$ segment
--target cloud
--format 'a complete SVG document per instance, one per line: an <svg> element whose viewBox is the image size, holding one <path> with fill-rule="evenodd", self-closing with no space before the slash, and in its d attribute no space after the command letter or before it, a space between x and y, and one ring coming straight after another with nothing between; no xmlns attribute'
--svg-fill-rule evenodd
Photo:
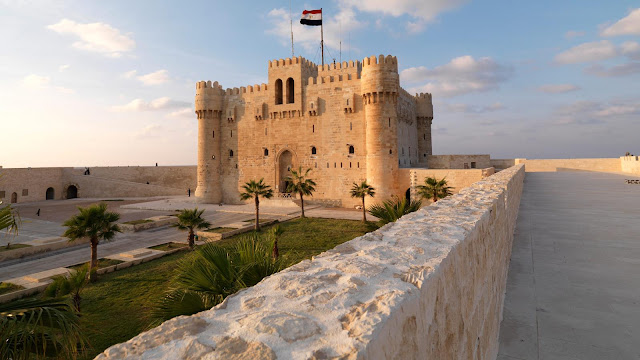
<svg viewBox="0 0 640 360"><path fill-rule="evenodd" d="M26 87L34 89L42 89L48 87L50 83L51 79L50 77L46 76L42 76L35 74L30 74L23 78L23 85Z"/></svg>
<svg viewBox="0 0 640 360"><path fill-rule="evenodd" d="M617 65L607 68L601 65L597 64L588 67L583 70L587 74L602 77L614 77L625 76L640 73L640 62L631 62L623 64Z"/></svg>
<svg viewBox="0 0 640 360"><path fill-rule="evenodd" d="M555 56L555 62L561 64L571 64L604 60L618 56L618 50L614 44L607 40L601 40L592 42L584 43L571 48Z"/></svg>
<svg viewBox="0 0 640 360"><path fill-rule="evenodd" d="M194 110L190 107L186 107L172 112L167 115L168 117L177 118L183 118L194 119L195 117Z"/></svg>
<svg viewBox="0 0 640 360"><path fill-rule="evenodd" d="M640 99L627 99L625 100L613 100L608 102L586 101L578 101L568 105L559 106L555 110L552 123L558 125L576 124L587 125L591 125L602 124L620 117L640 114Z"/></svg>
<svg viewBox="0 0 640 360"><path fill-rule="evenodd" d="M569 84L549 84L547 85L539 86L538 91L546 93L556 94L559 93L565 93L575 91L580 89L580 87L575 85Z"/></svg>
<svg viewBox="0 0 640 360"><path fill-rule="evenodd" d="M626 56L635 60L640 60L640 44L636 42L632 41L628 41L621 44L620 49L621 54Z"/></svg>
<svg viewBox="0 0 640 360"><path fill-rule="evenodd" d="M73 47L87 51L100 53L107 56L114 57L119 57L123 54L134 50L136 45L135 41L131 38L130 34L123 34L117 29L105 23L90 23L82 24L68 19L64 19L57 23L46 27L60 34L69 34L77 36L80 40L73 43Z"/></svg>
<svg viewBox="0 0 640 360"><path fill-rule="evenodd" d="M640 35L640 8L632 10L626 17L619 20L615 23L607 27L604 27L600 33L601 36L608 37L618 36L625 35Z"/></svg>
<svg viewBox="0 0 640 360"><path fill-rule="evenodd" d="M340 27L343 35L342 51L347 50L351 46L344 41L345 35L354 30L363 27L366 23L359 21L353 9L349 8L343 8L333 17L323 14L324 32L324 37L325 47L329 47L335 49L339 49L340 39ZM313 52L320 47L320 31L319 27L301 25L295 18L293 24L294 45L298 50L294 51L299 54L301 52L298 47L302 46L306 52ZM270 10L267 16L273 27L266 32L274 35L281 40L281 44L290 46L291 34L289 10L284 8L279 8Z"/></svg>
<svg viewBox="0 0 640 360"><path fill-rule="evenodd" d="M422 66L403 70L400 75L402 81L409 84L415 84L423 82L428 82L423 85L411 87L409 92L428 92L436 94L440 97L450 97L473 92L482 92L497 89L500 83L507 81L513 75L513 67L500 64L488 57L476 59L468 55L452 59L449 63L430 69Z"/></svg>
<svg viewBox="0 0 640 360"><path fill-rule="evenodd" d="M137 76L137 79L145 85L157 85L165 83L169 81L169 75L168 70L163 69L145 75ZM127 75L133 72L128 72ZM132 76L136 73L134 72L131 76Z"/></svg>
<svg viewBox="0 0 640 360"><path fill-rule="evenodd" d="M113 106L111 110L119 112L140 111L152 111L168 109L183 108L192 104L184 101L179 101L173 100L168 97L162 97L153 100L149 102L147 102L142 99L135 99L127 104L123 105Z"/></svg>
<svg viewBox="0 0 640 360"><path fill-rule="evenodd" d="M68 64L63 64L65 65L60 65L58 69L59 72L62 72L70 68L70 65Z"/></svg>
<svg viewBox="0 0 640 360"><path fill-rule="evenodd" d="M504 109L505 107L502 103L497 102L493 104L488 106L474 106L466 104L458 103L442 103L443 110L447 112L452 112L472 114L479 114L498 111Z"/></svg>
<svg viewBox="0 0 640 360"><path fill-rule="evenodd" d="M136 70L133 70L126 72L121 75L122 77L126 79L130 79L134 77L137 73L137 71Z"/></svg>
<svg viewBox="0 0 640 360"><path fill-rule="evenodd" d="M146 126L138 132L135 135L136 138L141 139L155 138L159 137L162 133L163 129L163 127L157 124L151 124Z"/></svg>
<svg viewBox="0 0 640 360"><path fill-rule="evenodd" d="M565 38L570 39L572 39L576 37L580 37L585 35L585 32L581 31L576 31L570 30L565 33Z"/></svg>

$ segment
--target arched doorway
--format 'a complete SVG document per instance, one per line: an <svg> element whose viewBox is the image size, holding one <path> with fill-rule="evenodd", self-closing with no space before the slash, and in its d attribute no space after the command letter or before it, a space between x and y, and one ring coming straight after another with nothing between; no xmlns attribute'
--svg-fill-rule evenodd
<svg viewBox="0 0 640 360"><path fill-rule="evenodd" d="M54 188L50 187L46 190L46 200L53 200L55 196L55 192Z"/></svg>
<svg viewBox="0 0 640 360"><path fill-rule="evenodd" d="M411 190L412 189L408 188L405 193L405 197L407 201L411 201Z"/></svg>
<svg viewBox="0 0 640 360"><path fill-rule="evenodd" d="M291 151L286 150L280 154L278 161L278 176L279 192L286 193L287 183L286 178L291 175L291 170L293 166L293 155Z"/></svg>
<svg viewBox="0 0 640 360"><path fill-rule="evenodd" d="M18 196L16 192L13 192L11 196L10 203L17 203L17 200Z"/></svg>
<svg viewBox="0 0 640 360"><path fill-rule="evenodd" d="M74 185L69 185L67 188L66 195L66 199L73 199L78 197L78 188Z"/></svg>

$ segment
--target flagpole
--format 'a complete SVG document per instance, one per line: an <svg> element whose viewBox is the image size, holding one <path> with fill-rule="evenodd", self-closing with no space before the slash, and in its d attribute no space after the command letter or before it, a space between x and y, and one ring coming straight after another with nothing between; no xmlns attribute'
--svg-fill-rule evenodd
<svg viewBox="0 0 640 360"><path fill-rule="evenodd" d="M295 57L294 52L293 34L292 25L292 1L290 0L290 20L291 38L291 44L292 54L292 58Z"/></svg>
<svg viewBox="0 0 640 360"><path fill-rule="evenodd" d="M324 54L323 37L323 19L321 21L321 47L322 65L324 69ZM322 14L322 7L321 10L321 15L323 18Z"/></svg>

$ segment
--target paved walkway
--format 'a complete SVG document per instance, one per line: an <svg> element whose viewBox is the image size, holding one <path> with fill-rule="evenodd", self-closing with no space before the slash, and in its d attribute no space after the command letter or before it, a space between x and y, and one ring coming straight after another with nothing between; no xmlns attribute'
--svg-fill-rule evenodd
<svg viewBox="0 0 640 360"><path fill-rule="evenodd" d="M586 172L559 172L555 173L527 173L514 241L508 277L503 320L501 325L499 360L530 359L640 359L640 185L625 184L623 180L634 176Z"/></svg>

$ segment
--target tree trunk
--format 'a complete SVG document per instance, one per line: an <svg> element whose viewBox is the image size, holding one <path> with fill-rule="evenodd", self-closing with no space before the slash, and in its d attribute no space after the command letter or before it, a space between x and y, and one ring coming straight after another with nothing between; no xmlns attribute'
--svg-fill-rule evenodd
<svg viewBox="0 0 640 360"><path fill-rule="evenodd" d="M90 244L91 242L91 258L89 272L89 277L90 281L95 281L97 278L98 257L97 254L98 238L92 238Z"/></svg>
<svg viewBox="0 0 640 360"><path fill-rule="evenodd" d="M437 193L434 189L433 195L433 199L434 203L437 202L438 199L437 194Z"/></svg>
<svg viewBox="0 0 640 360"><path fill-rule="evenodd" d="M301 192L298 194L300 195L301 205L301 218L305 218L304 210L304 206L303 193Z"/></svg>
<svg viewBox="0 0 640 360"><path fill-rule="evenodd" d="M81 298L78 292L77 292L73 295L72 299L74 306L77 312L80 312L80 306Z"/></svg>
<svg viewBox="0 0 640 360"><path fill-rule="evenodd" d="M277 243L278 241L277 237L275 237L274 242L273 250L272 251L272 255L274 259L277 259L279 256L279 251Z"/></svg>
<svg viewBox="0 0 640 360"><path fill-rule="evenodd" d="M362 203L363 217L363 221L365 224L367 220L366 219L365 199L365 196L362 197Z"/></svg>
<svg viewBox="0 0 640 360"><path fill-rule="evenodd" d="M257 195L256 194L255 199L256 214L255 223L255 231L259 231L260 230L259 219L259 199Z"/></svg>
<svg viewBox="0 0 640 360"><path fill-rule="evenodd" d="M188 244L191 250L193 250L195 247L195 242L194 237L195 239L194 232L191 228L189 231L188 238Z"/></svg>

